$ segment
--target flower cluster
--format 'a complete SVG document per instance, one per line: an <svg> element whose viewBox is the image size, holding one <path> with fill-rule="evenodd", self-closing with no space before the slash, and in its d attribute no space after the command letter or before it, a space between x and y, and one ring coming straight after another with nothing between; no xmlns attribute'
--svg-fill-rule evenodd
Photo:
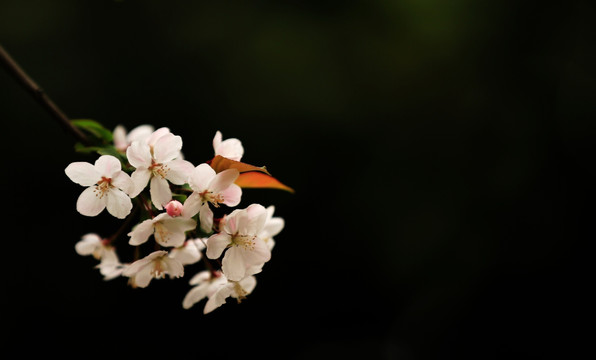
<svg viewBox="0 0 596 360"><path fill-rule="evenodd" d="M189 265L204 262L204 268L190 279L191 288L181 303L186 310L206 298L203 312L208 313L224 304L229 296L240 301L252 292L256 285L256 276L270 259L275 237L284 227L284 218L274 217L275 206L267 207L254 203L244 208L236 208L242 199L242 174L259 171L270 177L264 168L258 168L241 162L244 151L241 141L234 138L224 139L218 130L213 138L214 160L195 166L183 157L182 150L182 138L164 127L156 130L150 125L142 125L129 132L122 126L116 127L109 137L111 143L97 151L100 155L93 164L86 162L74 162L66 167L65 173L74 182L85 187L76 202L76 210L84 216L97 216L105 210L116 218L125 220L120 229L111 237L103 238L95 233L85 234L75 246L76 253L84 256L91 255L99 261L97 267L106 281L122 276L128 278L128 283L135 288L146 288L153 279L182 277ZM128 245L136 247L132 261L123 262L118 258L116 242L126 235ZM152 252L141 254L147 242L153 242ZM213 165L216 158L219 166Z"/></svg>

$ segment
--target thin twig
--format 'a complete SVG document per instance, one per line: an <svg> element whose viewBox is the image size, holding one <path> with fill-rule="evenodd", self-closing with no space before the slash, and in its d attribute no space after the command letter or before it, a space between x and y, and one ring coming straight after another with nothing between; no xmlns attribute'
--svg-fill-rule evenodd
<svg viewBox="0 0 596 360"><path fill-rule="evenodd" d="M127 217L124 222L120 227L113 235L108 238L108 240L110 244L114 242L124 231L130 225L131 221L136 213L139 209L139 205L135 204L131 212Z"/></svg>
<svg viewBox="0 0 596 360"><path fill-rule="evenodd" d="M7 52L0 43L0 62L7 71L15 77L15 78L46 111L68 132L70 132L77 140L86 145L90 144L86 135L79 129L73 125L69 119L41 88L32 79Z"/></svg>

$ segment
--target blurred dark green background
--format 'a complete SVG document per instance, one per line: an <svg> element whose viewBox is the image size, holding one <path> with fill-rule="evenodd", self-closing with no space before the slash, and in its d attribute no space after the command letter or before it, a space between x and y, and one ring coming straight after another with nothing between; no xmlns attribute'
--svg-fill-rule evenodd
<svg viewBox="0 0 596 360"><path fill-rule="evenodd" d="M273 175L297 190L294 195L279 191L246 190L241 207L254 202L274 206L287 223L252 295L239 306L232 301L208 316L202 315L202 303L187 312L181 306L189 278L155 281L146 289L130 289L123 278L104 283L90 258L78 257L73 246L87 231L109 236L120 223L106 214L87 219L76 212L75 202L82 189L64 176L64 168L72 161L95 161L73 151L74 142L5 70L0 71L0 115L3 139L4 257L2 325L10 336L3 338L24 354L40 348L53 354L150 354L168 350L170 358L375 359L542 359L554 354L573 355L589 338L577 327L586 322L592 257L587 245L593 243L596 123L595 12L589 1L544 2L536 1L408 0L176 1L150 0L40 1L0 0L0 42L70 118L92 118L111 129L121 123L129 129L145 123L167 127L184 139L184 156L196 165L212 157L211 139L216 131L243 140L246 163L266 165Z"/></svg>

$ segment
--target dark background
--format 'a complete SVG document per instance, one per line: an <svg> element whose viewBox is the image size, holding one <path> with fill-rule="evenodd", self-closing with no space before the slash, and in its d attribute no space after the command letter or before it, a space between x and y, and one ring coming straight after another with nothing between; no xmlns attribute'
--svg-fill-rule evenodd
<svg viewBox="0 0 596 360"><path fill-rule="evenodd" d="M132 354L146 357L163 352L170 358L375 359L491 359L572 357L591 341L589 312L594 231L596 110L595 12L588 1L543 2L539 1L406 0L198 1L34 1L0 0L0 42L70 118L93 118L112 130L119 123L130 129L145 123L167 127L184 139L184 156L196 165L212 157L211 139L216 131L243 141L246 163L266 165L273 175L297 190L295 194L274 190L246 190L241 207L254 202L274 206L287 223L253 293L240 305L232 301L208 315L202 315L203 303L184 311L181 305L189 278L153 281L147 289L130 289L123 278L103 282L93 259L75 254L74 245L88 231L109 236L121 223L106 213L91 219L76 213L75 202L82 189L65 177L64 168L73 161L94 161L95 157L74 153L74 142L3 68L0 74L3 234L2 314L3 340L25 355L34 351L82 356Z"/></svg>

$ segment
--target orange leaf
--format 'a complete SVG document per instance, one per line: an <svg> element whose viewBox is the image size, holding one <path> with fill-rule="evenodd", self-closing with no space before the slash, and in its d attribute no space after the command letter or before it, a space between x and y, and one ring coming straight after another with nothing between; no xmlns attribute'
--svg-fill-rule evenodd
<svg viewBox="0 0 596 360"><path fill-rule="evenodd" d="M218 173L227 169L233 168L238 169L240 173L253 172L258 172L270 175L270 174L265 167L259 167L241 162L232 160L218 155L208 162L213 169Z"/></svg>
<svg viewBox="0 0 596 360"><path fill-rule="evenodd" d="M256 172L247 172L241 173L235 182L238 185L242 188L267 188L284 190L292 193L296 192L293 189L287 186L272 176L261 172Z"/></svg>

